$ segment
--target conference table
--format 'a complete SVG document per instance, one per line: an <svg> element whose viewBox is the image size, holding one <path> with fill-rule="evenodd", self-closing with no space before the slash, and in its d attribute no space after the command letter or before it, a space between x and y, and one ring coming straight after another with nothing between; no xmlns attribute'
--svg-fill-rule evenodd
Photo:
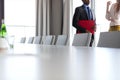
<svg viewBox="0 0 120 80"><path fill-rule="evenodd" d="M16 44L15 43L14 48L11 48L0 50L0 80L120 80L120 49L118 48L110 48L94 47L90 47L70 46L64 46L48 45L28 44Z"/></svg>

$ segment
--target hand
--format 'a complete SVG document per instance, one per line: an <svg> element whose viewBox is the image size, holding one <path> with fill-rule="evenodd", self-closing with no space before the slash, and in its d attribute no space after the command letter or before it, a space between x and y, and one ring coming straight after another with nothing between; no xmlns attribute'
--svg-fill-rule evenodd
<svg viewBox="0 0 120 80"><path fill-rule="evenodd" d="M108 1L107 4L107 6L110 6L112 2L110 1Z"/></svg>
<svg viewBox="0 0 120 80"><path fill-rule="evenodd" d="M91 28L96 32L96 25Z"/></svg>
<svg viewBox="0 0 120 80"><path fill-rule="evenodd" d="M86 33L90 33L90 31L86 30Z"/></svg>
<svg viewBox="0 0 120 80"><path fill-rule="evenodd" d="M115 22L115 20L114 19L110 19L111 22Z"/></svg>

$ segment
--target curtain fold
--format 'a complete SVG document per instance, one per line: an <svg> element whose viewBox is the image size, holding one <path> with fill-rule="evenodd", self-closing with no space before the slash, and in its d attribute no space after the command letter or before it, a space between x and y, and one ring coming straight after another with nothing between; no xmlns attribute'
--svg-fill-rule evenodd
<svg viewBox="0 0 120 80"><path fill-rule="evenodd" d="M0 0L0 28L1 26L1 20L4 19L4 0Z"/></svg>
<svg viewBox="0 0 120 80"><path fill-rule="evenodd" d="M70 32L70 27L71 23L70 20L71 22L70 13L71 15L70 8L71 10L70 4L70 0L64 0L63 5L64 6L63 13L63 27L62 34L69 34Z"/></svg>
<svg viewBox="0 0 120 80"><path fill-rule="evenodd" d="M53 35L57 35L62 34L63 22L63 1L61 0L51 0L51 5L52 3L51 10L51 17L50 21L51 19L51 24L50 28L51 32L49 32Z"/></svg>
<svg viewBox="0 0 120 80"><path fill-rule="evenodd" d="M70 0L37 0L37 13L36 20L37 18L36 22L37 20L36 25L36 35L60 35L65 34L69 35L70 27Z"/></svg>
<svg viewBox="0 0 120 80"><path fill-rule="evenodd" d="M36 14L37 12L36 17L36 36L42 35L41 29L42 30L41 28L43 27L41 27L43 22L42 19L42 0L37 0L36 4L37 2L36 6L37 5L36 9L37 8L36 12L37 10Z"/></svg>

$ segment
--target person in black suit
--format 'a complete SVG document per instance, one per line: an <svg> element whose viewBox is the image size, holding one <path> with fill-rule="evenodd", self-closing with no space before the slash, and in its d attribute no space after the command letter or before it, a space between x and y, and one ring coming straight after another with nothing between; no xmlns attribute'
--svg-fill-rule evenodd
<svg viewBox="0 0 120 80"><path fill-rule="evenodd" d="M83 26L78 25L78 21L83 20L93 20L93 15L91 10L88 5L89 5L90 1L88 0L82 0L83 4L83 5L80 6L75 9L75 12L73 18L73 22L72 23L73 27L77 28L76 29L76 33L78 34L79 33L88 33L89 31L82 27ZM94 34L92 34L91 43L90 41L90 45L91 47L94 40ZM94 32L96 30L96 26L97 25L93 26ZM89 10L88 11L88 9L89 9Z"/></svg>

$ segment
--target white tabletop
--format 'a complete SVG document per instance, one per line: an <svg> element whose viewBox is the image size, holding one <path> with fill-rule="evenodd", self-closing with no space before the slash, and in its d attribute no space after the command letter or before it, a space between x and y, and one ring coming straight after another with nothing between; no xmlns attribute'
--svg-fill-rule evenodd
<svg viewBox="0 0 120 80"><path fill-rule="evenodd" d="M108 48L90 48L84 47L64 46L50 46L32 45L28 45L20 44L22 45L16 44L18 45L15 45L14 49L0 51L0 80L120 80L120 49Z"/></svg>

